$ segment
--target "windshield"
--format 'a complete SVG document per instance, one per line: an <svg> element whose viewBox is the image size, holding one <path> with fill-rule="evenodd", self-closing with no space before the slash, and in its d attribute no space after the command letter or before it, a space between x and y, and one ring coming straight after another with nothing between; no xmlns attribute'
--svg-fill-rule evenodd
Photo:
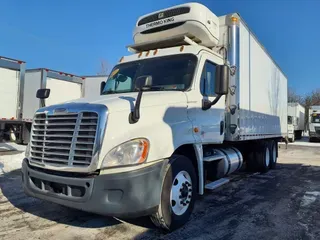
<svg viewBox="0 0 320 240"><path fill-rule="evenodd" d="M292 116L288 116L288 124L292 124Z"/></svg>
<svg viewBox="0 0 320 240"><path fill-rule="evenodd" d="M312 114L311 118L311 122L314 123L320 123L320 114L315 113L313 114Z"/></svg>
<svg viewBox="0 0 320 240"><path fill-rule="evenodd" d="M175 55L141 60L117 65L112 71L107 81L102 94L106 94L121 93L137 91L135 88L135 80L141 76L152 76L152 83L151 87L156 87L151 90L169 90L186 91L190 86L193 78L195 67L197 62L197 58L195 55L187 54L182 55Z"/></svg>

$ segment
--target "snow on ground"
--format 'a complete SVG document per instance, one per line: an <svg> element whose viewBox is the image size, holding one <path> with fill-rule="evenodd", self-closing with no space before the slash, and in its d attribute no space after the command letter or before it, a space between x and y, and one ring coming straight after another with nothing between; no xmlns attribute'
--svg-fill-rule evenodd
<svg viewBox="0 0 320 240"><path fill-rule="evenodd" d="M25 153L23 151L22 153L6 154L7 155L0 154L0 176L4 174L21 168L23 158L25 157Z"/></svg>
<svg viewBox="0 0 320 240"><path fill-rule="evenodd" d="M11 142L0 142L0 152L13 151L25 151L26 149L26 145L19 145L15 143Z"/></svg>
<svg viewBox="0 0 320 240"><path fill-rule="evenodd" d="M320 142L309 142L309 137L302 137L302 139L298 140L294 140L296 141L292 143L288 143L288 145L293 146L301 146L316 147L320 147ZM278 144L283 145L286 143L283 142Z"/></svg>

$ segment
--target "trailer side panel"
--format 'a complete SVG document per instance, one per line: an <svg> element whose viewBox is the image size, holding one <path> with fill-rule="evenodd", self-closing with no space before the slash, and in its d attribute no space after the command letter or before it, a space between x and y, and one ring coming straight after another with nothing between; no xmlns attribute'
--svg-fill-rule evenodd
<svg viewBox="0 0 320 240"><path fill-rule="evenodd" d="M47 80L46 88L47 88L51 89L50 96L46 101L46 105L48 106L76 99L81 98L82 94L82 85L79 83L71 82L48 77Z"/></svg>
<svg viewBox="0 0 320 240"><path fill-rule="evenodd" d="M89 98L96 97L100 95L100 85L102 81L106 81L108 76L87 76L86 78L85 76L84 86L85 84L84 96L85 98Z"/></svg>
<svg viewBox="0 0 320 240"><path fill-rule="evenodd" d="M244 23L240 22L239 25L239 90L239 107L240 111L239 116L240 140L256 139L287 136L287 80L285 76L255 37L250 31Z"/></svg>
<svg viewBox="0 0 320 240"><path fill-rule="evenodd" d="M19 71L5 68L0 68L0 119L4 118L9 119L14 118L14 119L18 118L17 113L18 102L19 90L19 85L20 73Z"/></svg>
<svg viewBox="0 0 320 240"><path fill-rule="evenodd" d="M39 88L41 88L41 73L42 72L39 71L35 72L28 72L25 76L24 100L23 109L23 118L26 119L33 119L34 114L40 107L40 103L39 99L36 98L36 93Z"/></svg>

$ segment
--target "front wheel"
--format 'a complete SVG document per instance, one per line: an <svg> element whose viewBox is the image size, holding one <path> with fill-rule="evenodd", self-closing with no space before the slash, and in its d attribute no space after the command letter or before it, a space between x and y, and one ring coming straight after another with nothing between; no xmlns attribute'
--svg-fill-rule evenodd
<svg viewBox="0 0 320 240"><path fill-rule="evenodd" d="M160 204L156 213L151 216L151 219L154 224L159 227L169 231L175 230L185 224L188 220L193 210L197 193L197 181L195 169L190 161L187 157L179 155L174 155L169 160L164 176L162 188Z"/></svg>

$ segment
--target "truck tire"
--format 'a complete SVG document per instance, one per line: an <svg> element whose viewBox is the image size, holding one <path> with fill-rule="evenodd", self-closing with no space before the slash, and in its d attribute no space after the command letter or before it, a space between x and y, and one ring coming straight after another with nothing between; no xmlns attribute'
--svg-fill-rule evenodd
<svg viewBox="0 0 320 240"><path fill-rule="evenodd" d="M259 144L254 145L254 150L253 150L248 154L248 158L247 162L248 170L256 172L262 172L264 173L268 171L270 167L271 160L270 147L270 143L268 142L264 142Z"/></svg>
<svg viewBox="0 0 320 240"><path fill-rule="evenodd" d="M195 169L191 161L187 157L180 155L173 155L169 160L164 176L161 195L160 204L156 213L150 216L151 220L155 225L168 231L172 231L184 225L188 220L193 210L196 199L197 191L197 179Z"/></svg>
<svg viewBox="0 0 320 240"><path fill-rule="evenodd" d="M277 150L278 146L277 141L272 141L274 140L270 141L269 146L270 154L271 158L270 165L270 169L275 169L277 164Z"/></svg>
<svg viewBox="0 0 320 240"><path fill-rule="evenodd" d="M269 144L268 142L261 144L258 151L257 150L257 155L258 171L265 173L266 172L270 169L271 157L270 151Z"/></svg>

